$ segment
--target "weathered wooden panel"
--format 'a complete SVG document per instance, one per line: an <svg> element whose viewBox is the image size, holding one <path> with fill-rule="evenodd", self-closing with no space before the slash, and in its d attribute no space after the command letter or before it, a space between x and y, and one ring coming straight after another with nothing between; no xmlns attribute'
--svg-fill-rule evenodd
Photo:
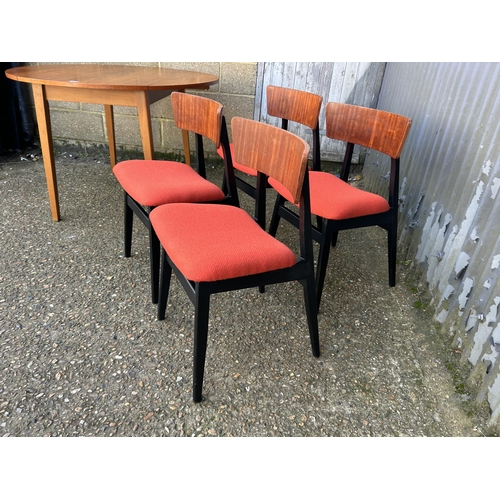
<svg viewBox="0 0 500 500"><path fill-rule="evenodd" d="M271 62L269 63L259 63L257 79L254 119L278 126L278 119L267 115L267 111L265 90L268 85L282 86L312 92L322 96L325 104L330 101L354 104L376 108L386 63L360 62ZM345 147L337 141L326 138L324 134L325 124L325 110L323 106L320 116L320 128L322 159L330 161L341 161ZM312 140L310 132L303 126L290 123L289 130L306 139L312 147ZM355 163L359 160L360 150L355 150Z"/></svg>
<svg viewBox="0 0 500 500"><path fill-rule="evenodd" d="M455 346L461 350L471 366L471 376L482 381L478 397L488 399L492 412L492 424L500 414L500 331L499 316L500 294L500 221L500 63L388 63L378 104L378 108L406 115L414 120L402 157L399 238L400 258L411 260L424 271L423 275L432 295L436 318L451 335ZM366 156L364 171L368 189L381 193L386 193L388 164L373 151Z"/></svg>

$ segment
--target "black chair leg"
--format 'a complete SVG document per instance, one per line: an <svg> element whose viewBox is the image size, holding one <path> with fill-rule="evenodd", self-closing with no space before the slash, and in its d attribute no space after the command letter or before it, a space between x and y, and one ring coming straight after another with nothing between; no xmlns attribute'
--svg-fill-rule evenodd
<svg viewBox="0 0 500 500"><path fill-rule="evenodd" d="M397 245L397 224L391 224L388 229L388 254L389 286L394 287L396 282L396 267Z"/></svg>
<svg viewBox="0 0 500 500"><path fill-rule="evenodd" d="M162 260L161 283L159 289L158 309L157 314L158 320L164 320L165 314L168 298L170 283L171 281L172 269L170 265L167 260L165 251L163 251L162 256Z"/></svg>
<svg viewBox="0 0 500 500"><path fill-rule="evenodd" d="M202 290L204 289L197 282L196 286L195 313L194 347L193 370L193 400L195 403L202 401L202 390L207 346L208 332L210 295Z"/></svg>
<svg viewBox="0 0 500 500"><path fill-rule="evenodd" d="M271 220L269 229L268 233L274 237L276 235L280 219L280 217L279 213L280 207L284 205L285 200L282 196L278 194L275 203Z"/></svg>
<svg viewBox="0 0 500 500"><path fill-rule="evenodd" d="M132 209L129 205L129 198L127 193L125 191L124 198L124 251L125 257L130 257L131 255L132 232L133 226L133 213Z"/></svg>
<svg viewBox="0 0 500 500"><path fill-rule="evenodd" d="M310 276L303 284L306 312L311 344L313 356L318 358L320 355L319 332L317 314L317 303L315 291L315 281L313 276Z"/></svg>
<svg viewBox="0 0 500 500"><path fill-rule="evenodd" d="M322 293L324 285L330 250L332 234L331 223L330 221L326 221L323 226L316 272L316 292L317 310L319 312Z"/></svg>
<svg viewBox="0 0 500 500"><path fill-rule="evenodd" d="M159 277L160 277L160 243L158 238L151 224L149 224L149 232L150 254L151 280L152 299L152 303L154 304L158 303Z"/></svg>
<svg viewBox="0 0 500 500"><path fill-rule="evenodd" d="M338 235L338 231L334 231L332 234L331 241L331 247L335 247L337 243Z"/></svg>
<svg viewBox="0 0 500 500"><path fill-rule="evenodd" d="M226 195L227 197L229 190L227 184L226 176L224 176L223 179L222 183L222 187L221 188L225 196Z"/></svg>

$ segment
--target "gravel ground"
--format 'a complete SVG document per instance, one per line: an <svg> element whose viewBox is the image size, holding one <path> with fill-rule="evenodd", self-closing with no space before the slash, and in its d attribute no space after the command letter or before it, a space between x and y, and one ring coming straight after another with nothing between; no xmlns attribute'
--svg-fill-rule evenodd
<svg viewBox="0 0 500 500"><path fill-rule="evenodd" d="M451 351L449 339L442 338L422 304L424 293L410 291L411 271L401 263L396 288L387 286L385 232L377 228L344 232L332 252L319 319L322 356L316 360L311 354L301 288L298 284L269 286L264 295L253 289L215 296L211 302L210 325L203 402L195 405L191 400L193 307L174 278L165 321L156 321L156 308L150 301L147 233L141 223L135 222L132 259L123 258L122 192L109 168L109 157L99 149L90 153L74 148L72 152L56 150L62 221L56 224L51 219L42 160L25 155L26 161L15 155L0 157L1 212L0 233L0 436L262 436L347 436L485 436L494 434L487 426L488 410L458 389L457 372L448 368L460 366L458 354ZM296 240L293 228L283 224L277 236L294 246ZM220 169L213 166L209 174L218 180Z"/></svg>

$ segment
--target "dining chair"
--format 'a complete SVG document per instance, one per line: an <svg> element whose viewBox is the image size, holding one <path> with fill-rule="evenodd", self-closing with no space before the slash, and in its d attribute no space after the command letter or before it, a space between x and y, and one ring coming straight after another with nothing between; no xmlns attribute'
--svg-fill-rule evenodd
<svg viewBox="0 0 500 500"><path fill-rule="evenodd" d="M304 140L289 132L270 125L235 116L231 122L233 141L234 160L240 164L257 171L257 194L256 203L259 208L257 221L244 210L235 206L179 203L165 205L155 208L150 215L152 225L162 245L162 267L158 308L158 320L164 320L172 269L195 307L193 376L193 401L201 402L208 334L210 296L217 293L292 281L299 281L303 288L306 313L313 356L318 357L320 353L316 304L307 165L309 146ZM299 234L300 252L298 256L286 245L269 234L262 225L261 211L265 205L258 202L266 196L265 178L269 176L275 178L288 189L293 200L300 204L300 215L301 222Z"/></svg>
<svg viewBox="0 0 500 500"><path fill-rule="evenodd" d="M313 141L312 152L312 169L316 170L320 168L319 128L318 124L322 101L322 97L313 93L289 88L270 85L266 87L266 103L267 115L281 119L281 128L288 130L289 121L303 125L311 129ZM256 179L257 175L256 171L244 165L235 162L233 157L233 164L235 171L236 186L252 198L256 198L256 182L251 183L247 182L252 178ZM221 157L225 157L222 147L217 151ZM242 173L251 178L246 179L238 173ZM232 151L233 146L231 143L230 147Z"/></svg>
<svg viewBox="0 0 500 500"><path fill-rule="evenodd" d="M150 212L155 207L166 204L184 202L188 203L213 202L239 206L238 194L231 166L231 154L229 150L229 139L222 104L210 99L188 93L172 92L171 100L175 124L179 129L194 133L196 150L196 163L197 171L185 163L175 161L153 160L129 160L118 163L113 167L113 172L124 191L124 229L125 257L131 257L133 214L145 225L149 232L152 303L158 303L160 260L160 244L149 219ZM211 140L217 148L225 150L224 161L230 167L224 169L224 175L228 174L231 178L224 177L225 191L206 179L206 171L203 138Z"/></svg>
<svg viewBox="0 0 500 500"><path fill-rule="evenodd" d="M389 112L365 107L332 102L326 104L326 136L331 139L342 141L347 144L339 178L330 172L310 171L310 183L311 213L319 217L320 224L312 228L313 239L320 245L316 273L316 289L317 307L319 311L330 249L336 245L338 232L342 230L373 226L380 226L388 232L388 264L389 286L395 286L396 278L396 264L400 158L411 124L411 119ZM348 183L352 158L355 145L372 149L390 157L390 166L389 188L387 198L353 186ZM295 207L287 206L284 201L294 203L290 194L276 179L269 179L271 186L276 189L281 196L277 197L269 229L270 234L275 236L281 216L298 227L299 221Z"/></svg>

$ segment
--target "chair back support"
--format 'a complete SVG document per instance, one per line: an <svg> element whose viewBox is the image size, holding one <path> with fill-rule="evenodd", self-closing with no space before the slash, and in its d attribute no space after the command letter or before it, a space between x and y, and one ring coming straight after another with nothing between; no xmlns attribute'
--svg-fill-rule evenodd
<svg viewBox="0 0 500 500"><path fill-rule="evenodd" d="M200 96L178 92L173 92L171 96L175 125L180 129L192 132L208 138L215 143L217 149L220 145L220 140L223 105L217 102Z"/></svg>
<svg viewBox="0 0 500 500"><path fill-rule="evenodd" d="M234 150L234 160L239 163L275 179L288 189L296 203L299 203L307 165L308 155L310 148L306 141L292 133L270 125L239 117L234 117L231 122ZM293 165L297 165L297 168L289 168Z"/></svg>
<svg viewBox="0 0 500 500"><path fill-rule="evenodd" d="M333 102L329 102L326 106L326 134L329 138L360 145L384 153L394 159L399 158L411 125L411 119L406 117L385 111L365 107Z"/></svg>
<svg viewBox="0 0 500 500"><path fill-rule="evenodd" d="M272 116L296 122L305 125L314 130L318 124L318 119L320 110L322 103L322 97L313 93L287 88L272 86L266 87L267 113Z"/></svg>

